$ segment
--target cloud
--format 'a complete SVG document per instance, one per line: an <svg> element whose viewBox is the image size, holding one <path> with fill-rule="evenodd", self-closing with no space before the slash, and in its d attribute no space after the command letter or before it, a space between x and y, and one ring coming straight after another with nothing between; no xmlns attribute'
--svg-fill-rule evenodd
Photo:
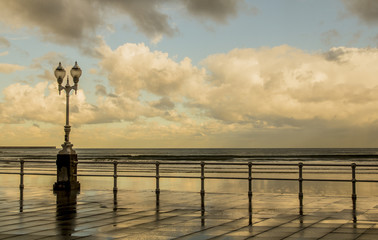
<svg viewBox="0 0 378 240"><path fill-rule="evenodd" d="M0 36L0 48L9 48L11 45L9 41L5 38Z"/></svg>
<svg viewBox="0 0 378 240"><path fill-rule="evenodd" d="M378 49L363 49L340 47L331 49L325 53L307 53L301 50L284 45L272 48L250 49L235 49L225 54L212 55L202 61L203 68L194 67L187 58L177 63L165 53L151 50L143 44L125 44L114 50L102 45L101 51L103 58L100 64L103 72L107 73L108 78L117 95L124 95L136 101L141 100L144 93L157 96L158 100L147 103L158 110L151 115L164 117L168 110L178 110L177 106L182 105L190 115L186 118L194 117L214 119L227 123L250 124L255 128L300 128L310 124L312 120L338 122L350 126L354 125L373 124L378 117L374 110L378 100L373 93L378 87L374 78L378 72L374 66L378 56Z"/></svg>
<svg viewBox="0 0 378 240"><path fill-rule="evenodd" d="M23 70L25 67L18 65L14 64L0 63L0 73L6 73L4 74L14 73L12 72Z"/></svg>
<svg viewBox="0 0 378 240"><path fill-rule="evenodd" d="M124 94L133 99L137 99L140 95L142 90L158 96L174 97L178 98L186 93L193 92L201 86L205 73L205 69L199 69L192 65L190 58L185 58L179 63L169 58L168 54L158 51L151 51L148 47L143 44L132 44L128 43L119 47L113 51L108 46L104 45L97 50L102 54L103 58L100 63L101 68L107 73L109 82L115 89L116 94Z"/></svg>
<svg viewBox="0 0 378 240"><path fill-rule="evenodd" d="M165 110L169 110L174 109L175 105L176 104L172 102L169 98L165 97L164 97L159 100L151 103L152 106L159 109Z"/></svg>
<svg viewBox="0 0 378 240"><path fill-rule="evenodd" d="M168 15L163 11L166 6L184 5L186 10L193 16L211 20L220 23L225 23L228 18L235 17L240 10L244 0L239 0L235 1L229 0L212 1L208 0L204 1L182 0L178 2L167 0L130 0L126 1L114 0L106 1L106 5L102 0L84 0L80 1L60 0L52 1L36 0L32 1L26 0L14 0L10 1L2 0L0 3L0 21L13 28L21 28L25 27L33 32L38 31L41 35L42 39L62 44L76 45L82 48L84 52L91 54L95 54L90 51L93 45L100 44L97 33L100 28L108 29L109 25L108 20L114 16L121 16L122 21L126 17L132 20L139 31L148 37L154 42L158 42L164 36L173 36L179 31ZM4 38L0 38L0 43L8 44Z"/></svg>
<svg viewBox="0 0 378 240"><path fill-rule="evenodd" d="M43 68L50 70L54 68L55 69L58 65L58 61L62 62L63 64L68 62L68 59L63 54L55 52L49 52L38 58L34 58L31 65L32 68L41 69L45 69Z"/></svg>
<svg viewBox="0 0 378 240"><path fill-rule="evenodd" d="M346 48L332 49L326 54L312 54L287 46L281 46L273 48L249 49L236 49L226 54L220 54L209 56L203 63L211 74L210 82L212 83L207 91L206 97L199 100L193 99L192 104L206 111L209 117L225 121L225 122L250 123L257 127L269 128L294 127L305 127L309 120L317 119L328 122L336 122L351 126L355 125L374 124L378 118L378 114L373 110L378 102L378 97L374 96L374 92L378 89L378 85L374 79L378 71L373 67L378 59L378 49L358 49Z"/></svg>
<svg viewBox="0 0 378 240"><path fill-rule="evenodd" d="M59 96L56 82L52 83L46 82L40 82L34 86L27 84L14 83L10 85L3 90L4 99L0 106L0 123L24 123L28 121L37 121L46 123L57 124L62 123L65 118L65 95L64 91ZM123 95L108 94L104 96L100 94L95 105L88 103L85 95L82 89L78 89L77 95L72 94L70 98L70 116L71 122L75 125L116 122L123 121L133 121L143 116L152 117L156 114L153 108L136 100ZM99 87L101 90L107 92Z"/></svg>
<svg viewBox="0 0 378 240"><path fill-rule="evenodd" d="M161 12L162 4L167 1L147 0L136 0L126 1L112 0L107 2L108 6L113 9L117 9L123 13L127 14L133 21L141 32L145 34L148 37L157 41L162 36L160 35L172 36L178 31L175 27L169 24L169 16Z"/></svg>
<svg viewBox="0 0 378 240"><path fill-rule="evenodd" d="M324 53L310 53L285 45L270 48L248 49L235 49L227 53L210 55L201 62L201 67L193 66L188 58L178 61L161 51L152 51L143 44L133 44L127 43L114 50L103 44L98 50L102 58L99 62L100 71L107 76L110 86L96 85L96 103L89 104L82 88L70 98L71 103L71 122L86 129L93 124L104 126L114 126L114 138L127 141L122 135L129 131L129 136L143 139L147 136L162 136L173 143L175 138L180 139L181 143L189 142L189 138L200 138L203 144L213 141L220 143L223 138L234 143L254 139L258 139L267 144L274 138L276 143L285 142L284 138L298 139L300 137L310 143L319 142L322 135L334 140L341 138L346 145L346 136L355 136L363 140L362 130L370 140L369 130L378 129L378 114L376 110L378 103L378 85L376 81L377 72L378 48L349 48L343 47L333 48ZM3 90L4 99L0 106L0 122L9 124L28 122L61 124L64 120L65 96L58 96L56 84L46 82L33 85L14 83ZM289 144L302 144L293 139Z"/></svg>
<svg viewBox="0 0 378 240"><path fill-rule="evenodd" d="M378 24L378 2L375 0L343 0L344 4L345 4L347 9L353 14L360 18L363 21L369 24L375 25Z"/></svg>
<svg viewBox="0 0 378 240"><path fill-rule="evenodd" d="M37 29L42 33L42 37L46 40L57 42L62 44L73 43L79 43L83 37L93 35L96 27L102 22L98 11L93 4L90 4L86 1L73 1L75 2L64 0L52 1L34 0L36 1L20 0L16 0L14 1L0 1L1 22L2 21L16 28L26 27L32 30Z"/></svg>
<svg viewBox="0 0 378 240"><path fill-rule="evenodd" d="M238 13L243 5L244 1L242 0L220 0L216 1L212 0L200 0L202 1L194 0L182 0L186 6L187 10L191 15L205 19L209 19L219 23L227 23L228 18L237 16Z"/></svg>
<svg viewBox="0 0 378 240"><path fill-rule="evenodd" d="M330 46L334 44L334 42L340 38L340 35L338 31L334 29L333 29L326 32L322 33L321 39L324 44L328 46Z"/></svg>
<svg viewBox="0 0 378 240"><path fill-rule="evenodd" d="M106 89L104 85L99 84L97 85L96 86L96 90L95 95L100 96L106 96L107 94L107 93Z"/></svg>

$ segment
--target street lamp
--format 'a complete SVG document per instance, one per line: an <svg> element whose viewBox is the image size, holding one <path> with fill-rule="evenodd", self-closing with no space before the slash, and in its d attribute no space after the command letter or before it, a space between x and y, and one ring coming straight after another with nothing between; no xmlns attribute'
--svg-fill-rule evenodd
<svg viewBox="0 0 378 240"><path fill-rule="evenodd" d="M74 85L72 86L69 85L69 79L67 75L67 82L65 86L62 86L63 80L65 76L66 72L60 62L54 73L57 79L59 91L59 95L60 95L62 90L65 90L66 94L66 125L64 126L65 136L65 141L62 145L63 149L58 153L65 154L69 154L73 153L74 154L76 153L72 148L73 145L70 143L69 138L71 127L69 124L69 94L71 90L75 90L75 94L77 94L78 85L79 79L82 73L81 68L77 65L76 61L75 64L72 68L70 72L74 82Z"/></svg>
<svg viewBox="0 0 378 240"><path fill-rule="evenodd" d="M65 135L65 140L62 146L63 149L58 153L57 158L57 181L54 185L54 190L61 190L80 189L80 184L77 180L77 156L76 152L72 148L73 144L70 143L69 139L69 135L71 130L71 126L69 124L69 95L71 90L75 90L75 95L77 92L79 79L82 73L82 72L76 61L75 64L71 69L70 73L73 79L74 84L72 87L69 83L69 78L67 75L67 82L65 86L62 85L66 72L62 66L60 61L58 67L55 69L54 74L57 79L59 94L60 95L63 89L66 93L66 123L64 127Z"/></svg>

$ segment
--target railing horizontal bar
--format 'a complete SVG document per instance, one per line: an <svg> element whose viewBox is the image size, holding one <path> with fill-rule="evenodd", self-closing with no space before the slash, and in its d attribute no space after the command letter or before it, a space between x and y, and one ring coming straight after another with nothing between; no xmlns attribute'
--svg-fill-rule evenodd
<svg viewBox="0 0 378 240"><path fill-rule="evenodd" d="M278 180L293 181L298 181L298 179L288 178L265 178L261 177L261 178L259 177L255 178L257 177L253 177L252 180ZM248 179L247 177L246 179Z"/></svg>
<svg viewBox="0 0 378 240"><path fill-rule="evenodd" d="M150 178L154 178L157 176L153 175L116 175L119 177L141 177Z"/></svg>
<svg viewBox="0 0 378 240"><path fill-rule="evenodd" d="M174 161L176 162L172 162L166 161L168 162L163 161L159 161L159 164L162 165L198 165L198 166L200 165L200 161L196 162L180 162Z"/></svg>
<svg viewBox="0 0 378 240"><path fill-rule="evenodd" d="M92 174L77 174L77 176L81 176L82 178L82 176L87 177L113 177L113 175L102 175L98 174L100 175Z"/></svg>
<svg viewBox="0 0 378 240"><path fill-rule="evenodd" d="M378 182L378 180L356 180L356 182Z"/></svg>
<svg viewBox="0 0 378 240"><path fill-rule="evenodd" d="M24 175L41 175L52 176L56 176L56 172L55 174L51 173L24 173Z"/></svg>
<svg viewBox="0 0 378 240"><path fill-rule="evenodd" d="M55 165L56 164L56 160L51 161L39 160L23 160L25 164L26 163L30 163L28 164L33 163L48 163L52 165ZM10 162L16 162L18 163L22 160L15 160L13 161Z"/></svg>
<svg viewBox="0 0 378 240"><path fill-rule="evenodd" d="M336 182L352 182L352 180L350 179L303 179L303 181L321 181Z"/></svg>
<svg viewBox="0 0 378 240"><path fill-rule="evenodd" d="M211 165L229 165L242 166L240 165L244 166L248 165L248 162L205 162L205 164L206 166Z"/></svg>
<svg viewBox="0 0 378 240"><path fill-rule="evenodd" d="M248 180L248 177L211 177L205 176L205 179L227 179L242 180Z"/></svg>
<svg viewBox="0 0 378 240"><path fill-rule="evenodd" d="M350 167L351 165L349 164L329 163L330 164L326 163L303 163L303 167L312 166L321 166L328 167L326 166L341 167Z"/></svg>
<svg viewBox="0 0 378 240"><path fill-rule="evenodd" d="M111 165L115 163L112 161L100 161L102 162L98 161L79 161L79 164L111 164ZM126 163L128 164L130 162L117 162L117 164Z"/></svg>
<svg viewBox="0 0 378 240"><path fill-rule="evenodd" d="M268 163L254 162L252 161L253 166L296 166L299 164L295 163ZM248 162L244 163L247 165L248 165Z"/></svg>
<svg viewBox="0 0 378 240"><path fill-rule="evenodd" d="M195 179L201 179L201 177L199 176L161 176L161 175L158 177L163 178L180 178Z"/></svg>
<svg viewBox="0 0 378 240"><path fill-rule="evenodd" d="M17 175L21 174L18 172L0 172L0 174L11 174L9 175L13 174Z"/></svg>

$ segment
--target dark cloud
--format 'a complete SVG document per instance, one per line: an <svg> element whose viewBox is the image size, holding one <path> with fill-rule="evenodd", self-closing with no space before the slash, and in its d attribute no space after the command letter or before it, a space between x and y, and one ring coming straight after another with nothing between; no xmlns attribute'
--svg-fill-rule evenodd
<svg viewBox="0 0 378 240"><path fill-rule="evenodd" d="M329 61L332 61L340 63L345 62L345 60L344 56L348 53L348 49L340 47L338 48L333 48L326 52L324 54L325 59Z"/></svg>
<svg viewBox="0 0 378 240"><path fill-rule="evenodd" d="M54 68L55 69L58 65L57 59L62 62L63 66L66 67L66 66L64 65L69 63L67 58L60 53L54 52L49 52L40 57L33 59L32 63L30 66L30 67L39 69L44 68L50 70Z"/></svg>
<svg viewBox="0 0 378 240"><path fill-rule="evenodd" d="M174 109L175 105L175 103L173 103L168 97L164 97L162 98L158 101L153 103L152 106L159 109L164 110L169 110Z"/></svg>
<svg viewBox="0 0 378 240"><path fill-rule="evenodd" d="M183 0L179 1L163 0L110 0L106 1L98 0L83 0L79 1L61 0L48 1L44 0L0 0L0 21L12 27L20 28L25 27L31 31L38 30L41 34L41 38L48 41L71 45L75 44L82 48L84 52L91 54L88 50L94 45L99 43L96 34L97 29L108 25L107 22L109 17L121 14L130 18L135 24L138 30L154 41L160 40L162 36L173 36L178 30L174 25L170 23L170 17L164 13L164 9L165 5L184 5L186 9L192 16L204 18L220 23L224 23L229 17L236 16L245 0ZM0 43L7 44L6 39L0 38Z"/></svg>
<svg viewBox="0 0 378 240"><path fill-rule="evenodd" d="M243 0L182 0L186 6L189 13L195 16L201 17L206 19L210 19L219 23L225 23L229 17L233 17L236 16L241 7Z"/></svg>
<svg viewBox="0 0 378 240"><path fill-rule="evenodd" d="M169 19L168 15L164 14L160 11L162 3L166 1L152 0L131 0L127 1L119 0L111 0L106 2L109 8L117 9L123 13L126 13L134 22L140 31L144 33L148 37L153 39L158 37L163 34L169 36L173 36L178 30L174 27L169 24ZM96 0L101 4L102 0Z"/></svg>
<svg viewBox="0 0 378 240"><path fill-rule="evenodd" d="M36 28L42 33L42 37L47 40L65 44L78 43L85 36L93 34L96 28L102 21L98 14L99 12L93 5L86 1L78 1L58 0L54 1L34 0L16 0L12 1L2 0L0 2L1 20L13 26L20 27L26 26L27 27L34 30Z"/></svg>
<svg viewBox="0 0 378 240"><path fill-rule="evenodd" d="M344 3L349 11L353 14L357 16L362 20L367 23L372 24L378 24L378 1L374 0L343 0Z"/></svg>
<svg viewBox="0 0 378 240"><path fill-rule="evenodd" d="M10 43L6 38L0 36L0 48L6 48L10 47L11 44Z"/></svg>
<svg viewBox="0 0 378 240"><path fill-rule="evenodd" d="M106 87L102 85L98 84L100 85L96 85L96 90L95 95L100 96L106 96L107 94Z"/></svg>
<svg viewBox="0 0 378 240"><path fill-rule="evenodd" d="M340 37L340 35L338 31L334 29L328 31L323 33L321 37L322 42L326 45L329 46L334 45L335 41L337 41Z"/></svg>

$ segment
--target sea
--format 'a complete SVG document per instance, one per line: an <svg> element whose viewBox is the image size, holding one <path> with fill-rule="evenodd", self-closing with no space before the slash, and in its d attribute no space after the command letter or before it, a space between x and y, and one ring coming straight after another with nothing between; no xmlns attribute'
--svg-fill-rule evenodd
<svg viewBox="0 0 378 240"><path fill-rule="evenodd" d="M110 161L114 160L121 161L184 161L238 161L242 162L246 161L259 162L275 161L292 162L323 162L325 163L338 162L348 163L353 162L361 162L372 163L378 161L378 148L77 148L76 151L80 159L94 161ZM59 149L54 147L0 147L0 160L22 159L27 160L55 160Z"/></svg>
<svg viewBox="0 0 378 240"><path fill-rule="evenodd" d="M110 190L113 186L113 162L118 161L118 174L122 176L118 180L118 189L154 191L155 187L155 161L162 163L160 167L161 183L161 188L170 191L183 191L198 192L200 185L200 179L190 179L200 176L200 162L211 163L254 163L253 170L253 177L260 180L253 181L253 192L288 194L297 194L298 188L298 163L303 162L303 179L316 179L351 180L351 164L356 162L357 166L356 176L358 180L378 180L378 148L75 148L78 155L78 178L83 189L99 189ZM3 186L18 186L20 166L18 160L25 160L25 186L51 187L56 180L54 176L56 172L56 156L60 149L55 147L0 147L0 181ZM304 194L327 195L344 195L349 196L351 192L351 182L323 181L304 181ZM206 192L233 192L244 193L248 187L248 181L239 179L207 179L206 184ZM215 165L208 164L205 169L207 177L248 178L248 165ZM367 196L378 195L378 182L358 182L357 187L357 196ZM268 180L270 178L295 179L290 181ZM377 167L367 167L363 165L377 165Z"/></svg>

